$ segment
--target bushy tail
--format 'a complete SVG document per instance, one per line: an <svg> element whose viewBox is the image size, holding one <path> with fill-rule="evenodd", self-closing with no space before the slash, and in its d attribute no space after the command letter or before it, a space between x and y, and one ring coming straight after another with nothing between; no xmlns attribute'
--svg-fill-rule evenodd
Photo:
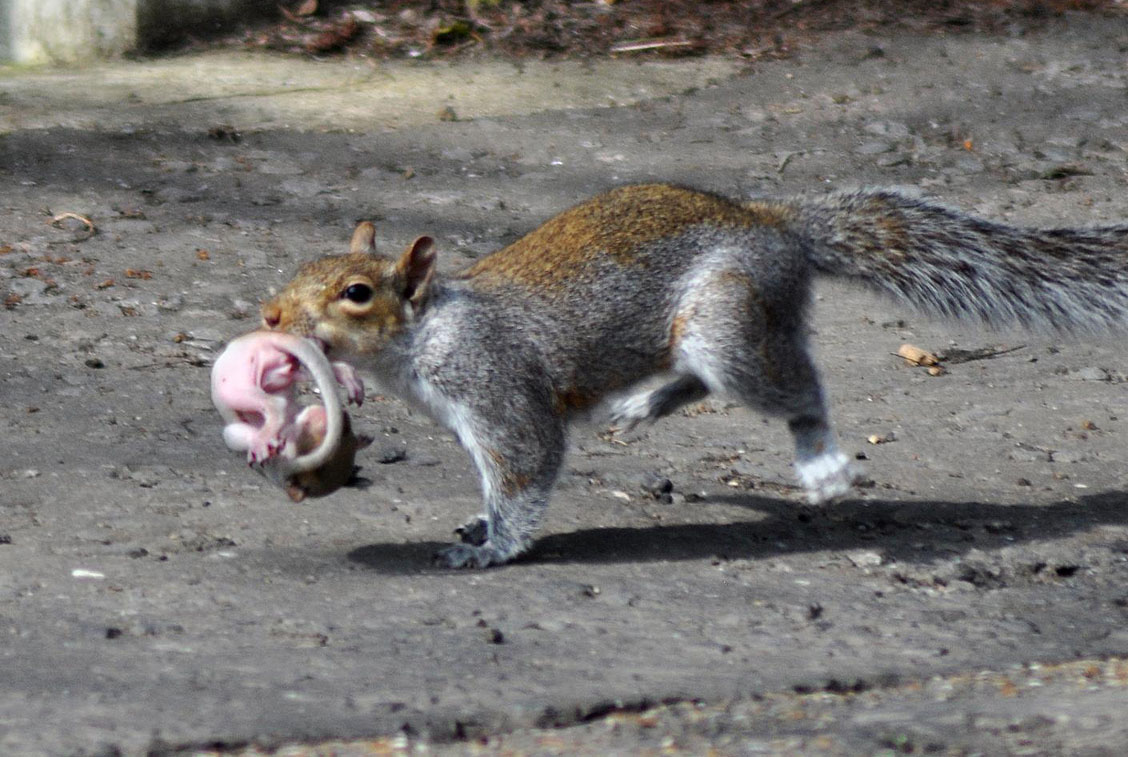
<svg viewBox="0 0 1128 757"><path fill-rule="evenodd" d="M798 202L795 228L806 238L812 263L821 273L858 280L928 313L997 326L1018 326L1040 330L1101 332L1128 328L1128 225L1087 228L1036 229L1018 228L984 220L958 211L884 189L833 194L822 198L806 197Z"/></svg>

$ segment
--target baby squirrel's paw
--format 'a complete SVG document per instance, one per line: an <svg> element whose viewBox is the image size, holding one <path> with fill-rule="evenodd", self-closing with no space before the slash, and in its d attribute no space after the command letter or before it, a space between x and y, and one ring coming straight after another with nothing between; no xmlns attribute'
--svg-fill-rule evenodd
<svg viewBox="0 0 1128 757"><path fill-rule="evenodd" d="M254 466L263 464L275 455L280 447L278 440L260 440L255 441L247 450L247 457L248 465Z"/></svg>
<svg viewBox="0 0 1128 757"><path fill-rule="evenodd" d="M853 464L846 455L838 451L834 451L821 454L808 459L796 461L795 465L796 473L800 483L807 492L808 500L813 504L820 504L846 495L862 476L862 472L859 466Z"/></svg>
<svg viewBox="0 0 1128 757"><path fill-rule="evenodd" d="M356 370L349 364L338 361L330 364L337 380L346 390L347 402L360 406L364 398L364 385Z"/></svg>

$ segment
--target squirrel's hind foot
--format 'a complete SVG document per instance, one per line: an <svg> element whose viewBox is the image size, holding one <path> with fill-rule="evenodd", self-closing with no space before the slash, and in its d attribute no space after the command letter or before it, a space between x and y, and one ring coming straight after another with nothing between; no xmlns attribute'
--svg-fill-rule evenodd
<svg viewBox="0 0 1128 757"><path fill-rule="evenodd" d="M795 462L796 473L800 483L806 491L810 504L821 504L847 495L851 489L862 477L862 471L860 467L852 463L846 455L836 450Z"/></svg>

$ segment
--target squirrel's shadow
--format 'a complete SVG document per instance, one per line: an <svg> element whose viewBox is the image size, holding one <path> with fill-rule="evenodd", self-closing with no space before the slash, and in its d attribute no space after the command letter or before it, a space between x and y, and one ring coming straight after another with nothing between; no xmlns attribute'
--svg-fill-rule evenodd
<svg viewBox="0 0 1128 757"><path fill-rule="evenodd" d="M743 506L765 513L768 517L752 521L589 529L543 536L518 563L604 563L723 559L757 559L779 555L826 550L837 551L864 548L877 550L894 559L912 563L934 559L937 554L961 554L972 548L987 549L1078 532L1099 524L1128 525L1128 492L1110 492L1044 505L1008 505L933 501L917 502L851 500L815 508L785 501L745 495L716 497L712 500ZM419 542L407 544L372 544L350 551L348 559L383 573L417 572L432 565L432 555L445 544L434 542Z"/></svg>

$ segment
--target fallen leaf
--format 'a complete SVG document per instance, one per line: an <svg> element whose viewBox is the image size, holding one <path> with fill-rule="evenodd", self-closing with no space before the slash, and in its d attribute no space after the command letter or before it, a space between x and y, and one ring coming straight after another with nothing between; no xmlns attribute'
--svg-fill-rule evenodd
<svg viewBox="0 0 1128 757"><path fill-rule="evenodd" d="M90 218L80 214L72 212L62 212L52 216L50 224L57 228L63 228L63 221L70 219L79 221L85 228L83 232L83 236L74 241L81 241L89 238L97 233L97 228Z"/></svg>
<svg viewBox="0 0 1128 757"><path fill-rule="evenodd" d="M921 366L933 366L938 365L939 361L936 355L911 344L906 343L901 345L896 354L901 357L911 364Z"/></svg>
<svg viewBox="0 0 1128 757"><path fill-rule="evenodd" d="M314 54L319 53L326 53L343 47L354 38L358 36L362 30L362 26L352 16L348 16L345 20L308 40L304 45L306 52Z"/></svg>

